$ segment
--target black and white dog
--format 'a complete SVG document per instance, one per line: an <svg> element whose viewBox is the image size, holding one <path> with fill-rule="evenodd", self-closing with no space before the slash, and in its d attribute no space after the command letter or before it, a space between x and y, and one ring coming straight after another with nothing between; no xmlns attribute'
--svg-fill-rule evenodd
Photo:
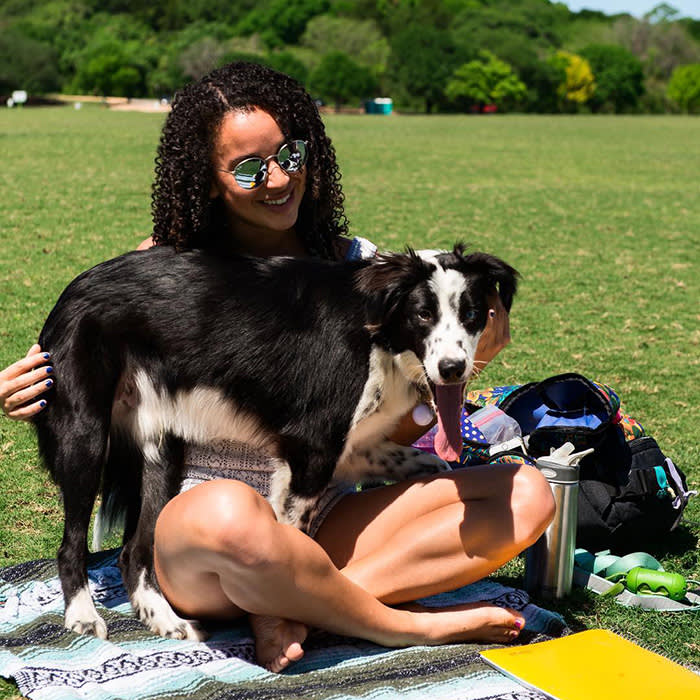
<svg viewBox="0 0 700 700"><path fill-rule="evenodd" d="M49 406L35 418L41 456L63 493L66 526L57 561L66 604L65 627L105 638L108 632L91 599L86 574L87 534L94 502L100 487L107 505L125 512L124 546L119 564L134 608L148 628L165 636L199 638L197 626L176 616L160 592L153 571L153 531L159 511L179 491L184 443L202 443L222 438L242 441L269 452L277 462L270 499L279 520L303 527L316 497L334 479L350 482L379 477L397 479L448 467L441 459L387 440L399 419L421 401L437 407L441 428L440 455L450 459L460 452L459 411L464 385L471 372L476 344L487 320L487 295L497 289L507 310L515 292L517 272L501 260L483 253L464 254L460 245L451 252L419 256L411 251L353 263L333 263L303 259L218 258L196 251L177 253L166 247L127 254L101 264L79 276L65 290L46 321L38 342L51 353L58 380L50 391Z"/></svg>

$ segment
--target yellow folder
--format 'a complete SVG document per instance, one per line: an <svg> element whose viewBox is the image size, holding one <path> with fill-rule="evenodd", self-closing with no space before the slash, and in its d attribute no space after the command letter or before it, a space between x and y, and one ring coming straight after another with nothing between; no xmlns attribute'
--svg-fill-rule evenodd
<svg viewBox="0 0 700 700"><path fill-rule="evenodd" d="M622 700L626 698L637 700L683 700L700 699L700 675L607 630L594 629L556 639L534 644L489 650L481 653L484 660L502 672L527 686L535 688L557 700Z"/></svg>

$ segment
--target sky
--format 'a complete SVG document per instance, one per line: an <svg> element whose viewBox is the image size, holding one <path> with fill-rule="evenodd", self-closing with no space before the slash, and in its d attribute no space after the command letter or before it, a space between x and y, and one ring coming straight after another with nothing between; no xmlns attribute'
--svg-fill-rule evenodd
<svg viewBox="0 0 700 700"><path fill-rule="evenodd" d="M584 9L598 10L610 15L625 12L639 18L661 3L661 0L561 0L573 11ZM668 4L677 9L680 17L691 17L695 19L700 19L700 0L665 0Z"/></svg>

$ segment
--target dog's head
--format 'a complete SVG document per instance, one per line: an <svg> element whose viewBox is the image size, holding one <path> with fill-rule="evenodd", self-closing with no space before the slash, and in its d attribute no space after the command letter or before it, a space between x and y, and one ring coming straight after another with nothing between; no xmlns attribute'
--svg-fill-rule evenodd
<svg viewBox="0 0 700 700"><path fill-rule="evenodd" d="M456 450L459 437L459 413L465 384L473 370L475 352L480 336L487 324L491 295L498 294L506 310L510 310L517 285L518 273L510 265L491 255L480 252L465 254L463 245L457 244L451 252L428 251L417 253L409 249L405 254L392 254L381 256L357 273L357 287L368 299L368 326L376 342L396 355L411 350L419 360L434 391L440 422L448 436L450 445ZM454 452L446 449L442 456L455 460Z"/></svg>

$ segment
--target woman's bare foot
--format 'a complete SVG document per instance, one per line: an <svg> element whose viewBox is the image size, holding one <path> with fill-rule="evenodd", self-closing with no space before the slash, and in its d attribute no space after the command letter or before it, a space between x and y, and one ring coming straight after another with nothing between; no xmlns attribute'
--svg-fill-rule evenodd
<svg viewBox="0 0 700 700"><path fill-rule="evenodd" d="M277 617L250 614L249 619L255 638L256 656L259 664L270 671L278 673L286 668L293 662L300 660L304 654L302 644L306 638L308 631L307 627L300 623Z"/></svg>
<svg viewBox="0 0 700 700"><path fill-rule="evenodd" d="M396 606L415 615L418 631L412 643L434 645L459 642L505 643L515 640L524 626L525 620L517 611L481 602L441 608L428 607L415 603ZM249 619L254 633L258 663L272 672L281 672L292 663L301 659L304 654L302 645L309 631L304 624L277 617L250 615ZM411 642L402 643L397 641L396 646L407 645Z"/></svg>
<svg viewBox="0 0 700 700"><path fill-rule="evenodd" d="M442 608L431 608L414 603L400 606L401 608L416 613L424 627L430 644L439 644L468 641L489 643L506 643L516 638L524 627L525 621L522 615L514 610L482 602L478 602Z"/></svg>

